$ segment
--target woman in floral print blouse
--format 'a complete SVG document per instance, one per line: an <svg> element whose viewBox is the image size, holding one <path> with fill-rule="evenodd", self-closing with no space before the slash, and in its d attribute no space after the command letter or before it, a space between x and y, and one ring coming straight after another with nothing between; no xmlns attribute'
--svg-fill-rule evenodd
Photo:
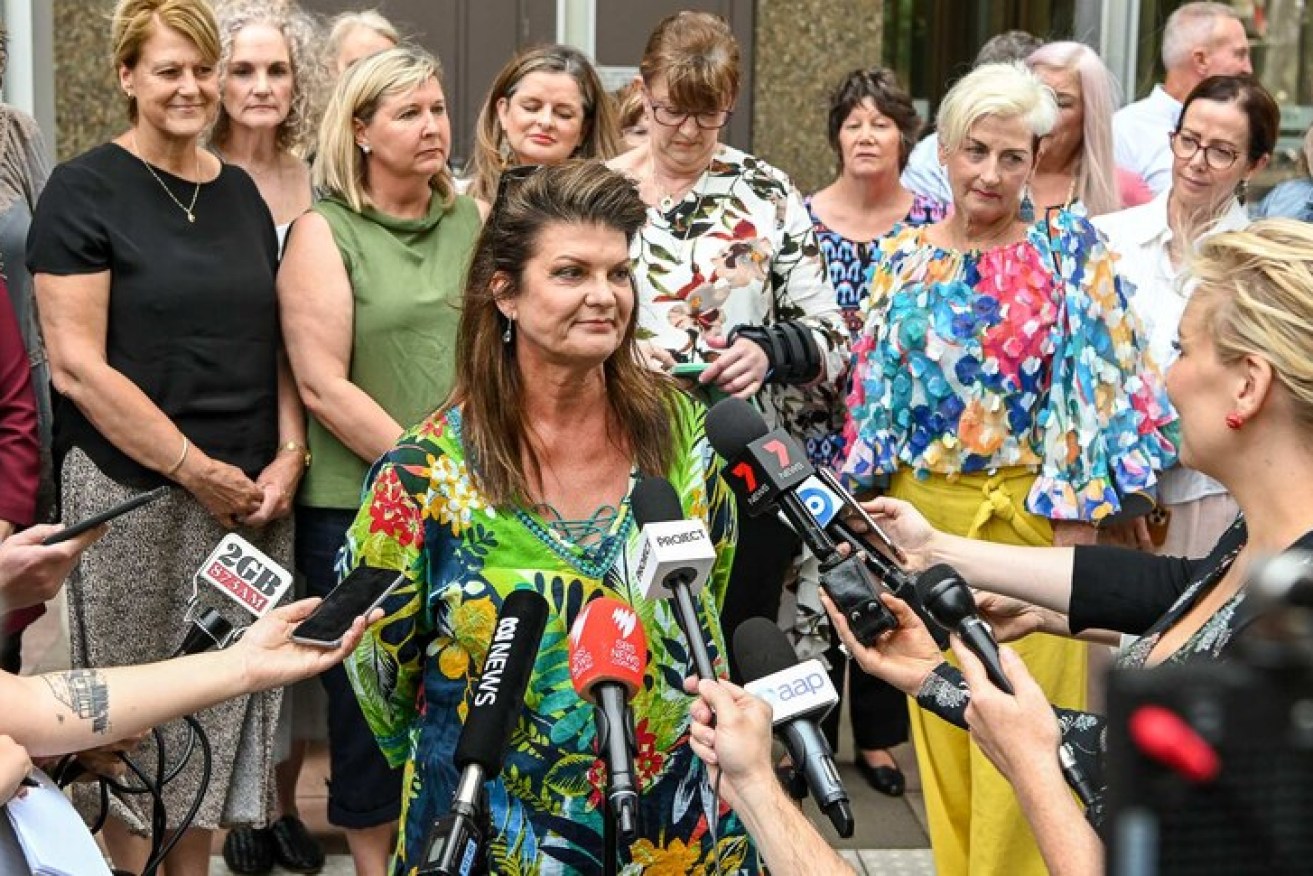
<svg viewBox="0 0 1313 876"><path fill-rule="evenodd" d="M639 325L651 364L658 368L704 364L699 391L709 402L724 394L759 400L770 423L787 428L801 440L827 430L807 401L806 388L822 383L838 386L846 368L848 348L842 318L803 199L786 175L759 159L720 143L719 134L730 118L739 87L739 48L726 22L712 14L685 11L663 20L650 37L640 66L641 86L649 122L648 142L612 160L612 166L634 179L648 208L646 222L631 247L639 296ZM740 621L754 615L775 619L783 575L798 546L797 538L773 517L742 518L740 562L735 566L721 619L728 637Z"/></svg>
<svg viewBox="0 0 1313 876"><path fill-rule="evenodd" d="M862 334L856 339L843 474L863 487L888 474L890 495L910 501L940 529L971 538L1011 544L1050 545L1093 541L1093 523L1119 509L1121 492L1146 489L1171 457L1171 446L1158 432L1169 410L1157 377L1142 355L1142 335L1116 283L1111 256L1096 231L1078 212L1057 209L1037 218L1025 210L1040 140L1053 126L1058 112L1052 92L1020 64L981 65L951 89L939 109L940 158L947 170L955 202L950 217L928 226L899 228L884 238L873 269ZM1011 791L962 731L912 709L911 724L924 782L932 845L940 874L1044 874L1045 868ZM1016 647L1055 704L1084 708L1086 665L1084 644L1036 634L1018 642Z"/></svg>
<svg viewBox="0 0 1313 876"><path fill-rule="evenodd" d="M688 701L681 684L694 670L675 615L666 601L645 599L632 578L627 552L638 540L628 496L639 476L663 476L675 486L688 516L705 521L720 562L698 600L702 636L722 674L725 648L715 612L734 552L735 513L703 430L704 411L672 383L647 371L636 342L637 320L627 246L644 221L644 208L626 179L598 163L574 161L540 168L523 180L506 174L473 258L459 330L456 386L447 402L375 465L361 511L348 532L342 572L359 563L404 571L409 579L384 606L386 614L357 649L348 667L365 715L390 762L405 765L404 810L394 874L408 873L422 858L428 829L450 804L459 773L451 760L503 598L515 589L535 589L552 610L502 772L488 781L491 833L487 845L491 873L601 873L605 771L596 753L593 706L576 695L570 679L568 632L583 606L601 595L630 602L643 622L650 651L644 685L633 700L641 828L638 840L621 851L622 872L699 872L715 865L724 873L758 872L758 857L740 825L708 788L705 769L688 747Z"/></svg>

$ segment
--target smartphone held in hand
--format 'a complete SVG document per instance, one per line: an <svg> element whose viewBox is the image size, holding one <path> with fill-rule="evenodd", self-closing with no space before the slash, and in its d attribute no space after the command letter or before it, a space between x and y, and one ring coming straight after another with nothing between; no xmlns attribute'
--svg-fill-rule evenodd
<svg viewBox="0 0 1313 876"><path fill-rule="evenodd" d="M308 617L293 630L291 637L293 642L331 649L338 646L356 618L370 613L406 579L404 573L361 565L357 567L330 592Z"/></svg>

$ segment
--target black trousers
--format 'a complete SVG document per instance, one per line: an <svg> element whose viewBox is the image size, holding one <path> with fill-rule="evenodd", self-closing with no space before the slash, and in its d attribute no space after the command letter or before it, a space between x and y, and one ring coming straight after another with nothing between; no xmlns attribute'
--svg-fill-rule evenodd
<svg viewBox="0 0 1313 876"><path fill-rule="evenodd" d="M765 617L773 623L777 621L784 578L800 546L800 539L772 513L751 518L739 503L739 537L729 583L720 614L720 619L728 649L731 679L740 685L743 681L733 654L733 635L738 626L751 617Z"/></svg>
<svg viewBox="0 0 1313 876"><path fill-rule="evenodd" d="M856 747L861 750L887 749L907 741L909 737L907 697L894 687L862 671L858 665L835 647L825 654L831 665L830 677L841 698L844 696L844 676L848 675L848 695L852 730ZM838 751L839 719L842 700L821 723L821 728L832 748Z"/></svg>

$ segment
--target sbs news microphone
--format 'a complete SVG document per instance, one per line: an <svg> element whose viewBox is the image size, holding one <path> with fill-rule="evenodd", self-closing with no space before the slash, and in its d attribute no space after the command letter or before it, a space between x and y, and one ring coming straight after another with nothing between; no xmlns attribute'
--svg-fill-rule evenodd
<svg viewBox="0 0 1313 876"><path fill-rule="evenodd" d="M675 614L688 645L696 673L702 679L714 680L715 674L702 629L694 598L704 585L715 563L716 554L703 522L695 519L686 519L675 488L664 478L650 477L642 480L635 486L631 496L631 509L641 529L639 539L632 551L629 564L646 600L673 597Z"/></svg>
<svg viewBox="0 0 1313 876"><path fill-rule="evenodd" d="M236 533L228 533L199 568L193 579L193 594L185 616L192 624L174 656L200 653L215 647L227 647L241 630L276 606L292 585L293 575ZM208 599L216 591L227 597L227 601ZM240 611L233 610L231 602L241 607Z"/></svg>
<svg viewBox="0 0 1313 876"><path fill-rule="evenodd" d="M716 404L707 414L705 431L716 452L727 461L721 473L750 515L757 516L777 507L820 563L821 585L845 617L858 641L870 646L879 635L898 626L894 617L879 599L880 593L889 589L865 564L866 551L850 551L846 557L839 554L835 542L813 515L799 491L810 481L817 482L816 471L797 442L782 429L768 430L763 417L742 399L728 398Z"/></svg>
<svg viewBox="0 0 1313 876"><path fill-rule="evenodd" d="M637 613L631 606L613 598L601 597L591 601L578 616L570 632L569 664L572 682L579 697L594 703L599 754L604 758L608 771L607 801L615 819L617 834L632 843L638 832L638 793L634 762L637 746L634 724L629 702L642 685L647 663L647 641Z"/></svg>
<svg viewBox="0 0 1313 876"><path fill-rule="evenodd" d="M770 620L758 617L746 620L736 629L733 645L735 656L747 682L745 689L772 704L774 732L785 742L796 771L801 772L816 803L827 815L840 837L852 837L855 824L849 798L836 769L832 751L817 723L838 703L839 697L820 661L814 659L800 663L785 634Z"/></svg>
<svg viewBox="0 0 1313 876"><path fill-rule="evenodd" d="M970 590L957 571L947 564L938 564L922 572L916 580L916 590L919 600L931 618L943 628L958 635L966 646L980 659L991 682L1007 694L1015 693L1002 668L998 646L990 627L977 613L975 602Z"/></svg>
<svg viewBox="0 0 1313 876"><path fill-rule="evenodd" d="M520 718L530 677L538 654L548 614L547 601L534 590L519 589L507 595L498 614L484 664L452 759L461 773L449 812L435 822L427 839L423 862L416 872L419 876L464 876L487 872L487 861L483 846L487 834L484 783L500 774L510 736Z"/></svg>

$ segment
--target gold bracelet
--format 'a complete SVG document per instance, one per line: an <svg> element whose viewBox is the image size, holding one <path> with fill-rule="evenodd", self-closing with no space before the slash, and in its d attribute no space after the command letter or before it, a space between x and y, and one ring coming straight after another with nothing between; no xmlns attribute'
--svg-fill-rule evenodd
<svg viewBox="0 0 1313 876"><path fill-rule="evenodd" d="M181 452L177 460L172 467L165 472L166 476L172 478L180 469L186 460L191 444L188 438L184 435L184 439Z"/></svg>
<svg viewBox="0 0 1313 876"><path fill-rule="evenodd" d="M278 452L293 452L302 455L305 467L307 468L311 465L312 455L308 447L296 441L288 441L279 446Z"/></svg>

